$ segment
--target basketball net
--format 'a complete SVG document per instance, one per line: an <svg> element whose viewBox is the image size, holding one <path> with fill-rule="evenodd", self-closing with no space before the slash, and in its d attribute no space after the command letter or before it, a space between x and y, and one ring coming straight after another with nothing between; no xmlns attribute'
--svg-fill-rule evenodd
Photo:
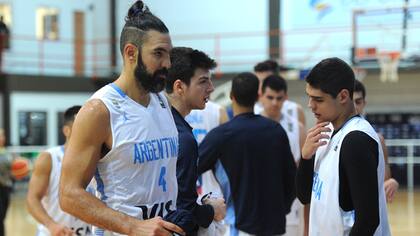
<svg viewBox="0 0 420 236"><path fill-rule="evenodd" d="M380 76L380 81L383 82L388 82L386 81L393 82L398 82L399 79L398 74L398 67L400 59L400 52L396 51L391 51L393 52L383 52L378 54L378 61L380 68L381 71Z"/></svg>
<svg viewBox="0 0 420 236"><path fill-rule="evenodd" d="M353 67L353 69L356 79L360 81L364 81L363 80L367 75L367 70L363 68L359 67Z"/></svg>

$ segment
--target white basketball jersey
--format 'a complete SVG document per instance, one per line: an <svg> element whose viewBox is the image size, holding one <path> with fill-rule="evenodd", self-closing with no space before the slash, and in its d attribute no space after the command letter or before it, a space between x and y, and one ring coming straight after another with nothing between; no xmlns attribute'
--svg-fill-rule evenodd
<svg viewBox="0 0 420 236"><path fill-rule="evenodd" d="M282 107L282 114L286 114L293 118L294 119L299 120L298 113L298 104L292 101L288 100L285 100Z"/></svg>
<svg viewBox="0 0 420 236"><path fill-rule="evenodd" d="M300 145L300 138L299 121L285 113L282 113L281 118L279 123L280 123L283 128L286 132L289 140L289 144L296 163L299 161L301 156Z"/></svg>
<svg viewBox="0 0 420 236"><path fill-rule="evenodd" d="M220 125L220 112L221 106L216 103L210 101L206 103L205 109L201 110L192 110L189 115L185 119L190 125L193 129L193 133L198 143L202 141L209 131L216 127ZM204 172L201 176L201 194L199 200L205 194L211 192L218 197L223 196L221 188L215 176L211 170ZM223 235L226 229L223 221L217 222L213 221L208 228L204 228L200 227L198 231L197 235L202 236L210 236Z"/></svg>
<svg viewBox="0 0 420 236"><path fill-rule="evenodd" d="M61 172L62 162L64 154L64 146L56 146L45 151L50 154L51 158L51 169L48 188L46 195L42 198L42 204L44 208L48 214L54 221L60 223L58 224L64 225L73 230L75 235L91 235L91 227L86 223L62 211L59 205L59 185ZM42 224L38 224L38 230L37 235L44 236L49 236L50 234L48 229Z"/></svg>
<svg viewBox="0 0 420 236"><path fill-rule="evenodd" d="M296 119L282 112L281 118L279 122L283 128L285 130L289 140L289 145L295 161L297 163L300 159L301 155L300 142L299 121ZM295 199L292 204L290 213L286 215L286 226L292 225L296 225L303 226L303 204L300 203L298 199Z"/></svg>
<svg viewBox="0 0 420 236"><path fill-rule="evenodd" d="M283 128L286 132L289 140L289 144L293 155L296 162L299 160L301 155L300 150L300 138L299 127L299 123L298 119L291 116L286 113L284 113L282 108L281 115L281 117L279 121L279 122ZM256 104L254 107L254 113L257 114L261 114L264 110L262 106Z"/></svg>
<svg viewBox="0 0 420 236"><path fill-rule="evenodd" d="M360 131L365 133L375 140L378 144L378 163L377 172L380 222L378 227L375 232L374 236L386 236L390 235L390 231L388 221L384 187L384 162L383 153L378 135L369 123L361 117L353 117L333 136L327 145L321 147L317 150L315 158L313 183L310 210L310 214L309 235L313 236L326 235L336 235L334 236L348 235L354 223L354 211L344 212L339 205L339 155L342 142L346 135L352 131Z"/></svg>
<svg viewBox="0 0 420 236"><path fill-rule="evenodd" d="M139 104L126 95L119 87L112 83L97 91L90 99L100 99L106 106L110 114L110 126L112 134L112 148L98 163L95 175L98 197L109 207L141 220L152 218L156 216L164 216L169 212L176 209L177 188L176 167L178 152L178 133L171 112L170 107L163 93L155 94L151 92L149 105L145 107ZM97 234L102 234L99 228Z"/></svg>
<svg viewBox="0 0 420 236"><path fill-rule="evenodd" d="M205 109L201 110L192 110L189 115L186 116L185 119L193 128L193 133L198 143L201 143L207 133L212 129L218 126L220 121L220 112L221 106L209 100L206 104Z"/></svg>
<svg viewBox="0 0 420 236"><path fill-rule="evenodd" d="M254 113L256 114L260 114L262 113L264 109L263 105L259 102L257 101L254 106Z"/></svg>
<svg viewBox="0 0 420 236"><path fill-rule="evenodd" d="M193 133L198 143L202 141L209 131L218 126L220 121L220 112L221 106L211 101L206 103L205 109L201 110L192 110L189 115L187 115L185 119L190 125L193 129ZM211 171L207 171L201 175L201 189L203 194L210 192L215 193L222 194L219 184L214 175Z"/></svg>
<svg viewBox="0 0 420 236"><path fill-rule="evenodd" d="M299 120L298 113L298 104L292 101L288 100L285 100L282 106L281 112L282 114L286 114L291 117L297 120ZM254 106L254 113L257 114L261 114L264 109L264 108L260 102L256 102Z"/></svg>

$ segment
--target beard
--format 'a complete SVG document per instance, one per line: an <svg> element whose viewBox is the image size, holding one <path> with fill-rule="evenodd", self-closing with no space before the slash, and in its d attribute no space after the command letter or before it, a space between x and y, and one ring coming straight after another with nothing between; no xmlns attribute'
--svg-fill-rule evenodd
<svg viewBox="0 0 420 236"><path fill-rule="evenodd" d="M148 92L156 93L160 92L164 89L165 83L165 81L168 75L168 69L166 68L162 68L157 70L152 74L148 72L146 67L142 61L140 54L137 65L137 66L134 71L134 75L136 79L140 86Z"/></svg>

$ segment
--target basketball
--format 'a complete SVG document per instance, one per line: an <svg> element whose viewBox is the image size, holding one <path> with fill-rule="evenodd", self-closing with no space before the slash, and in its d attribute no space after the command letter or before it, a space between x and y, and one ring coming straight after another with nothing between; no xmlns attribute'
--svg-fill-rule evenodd
<svg viewBox="0 0 420 236"><path fill-rule="evenodd" d="M12 175L16 180L20 180L28 176L30 170L29 167L29 161L26 159L22 158L18 158L12 161L11 170Z"/></svg>

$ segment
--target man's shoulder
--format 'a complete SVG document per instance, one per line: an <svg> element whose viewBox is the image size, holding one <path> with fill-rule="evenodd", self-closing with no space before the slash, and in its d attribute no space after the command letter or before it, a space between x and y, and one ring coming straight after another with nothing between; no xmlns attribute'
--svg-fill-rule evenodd
<svg viewBox="0 0 420 236"><path fill-rule="evenodd" d="M209 131L209 132L206 136L218 137L219 139L224 137L225 135L233 130L237 129L238 123L237 125L237 121L231 120L227 122L219 125L220 126L215 127Z"/></svg>
<svg viewBox="0 0 420 236"><path fill-rule="evenodd" d="M358 148L363 147L367 149L372 148L376 148L377 142L376 140L367 133L361 130L354 130L348 133L347 133L343 139L342 146L351 149L354 147Z"/></svg>
<svg viewBox="0 0 420 236"><path fill-rule="evenodd" d="M265 117L262 117L261 121L259 122L263 125L261 126L265 129L262 129L262 132L268 132L271 134L279 136L283 136L287 137L286 131L285 130L280 123L281 122L277 122Z"/></svg>
<svg viewBox="0 0 420 236"><path fill-rule="evenodd" d="M181 151L180 153L185 153L183 152L190 153L192 152L196 149L194 148L198 148L198 144L192 132L190 131L185 130L183 131L178 131L178 137L179 147Z"/></svg>
<svg viewBox="0 0 420 236"><path fill-rule="evenodd" d="M62 153L60 152L64 153L64 151L63 146L53 146L55 147L51 147L45 150L44 152L48 153L52 155L56 153Z"/></svg>
<svg viewBox="0 0 420 236"><path fill-rule="evenodd" d="M191 134L192 136L192 128L185 119L185 118L181 116L177 110L173 107L171 107L171 111L176 127L179 134L185 135Z"/></svg>
<svg viewBox="0 0 420 236"><path fill-rule="evenodd" d="M370 140L379 141L379 138L377 133L369 122L364 119L357 116L353 118L353 119L345 129L347 130L343 131L346 133L344 139L351 140Z"/></svg>
<svg viewBox="0 0 420 236"><path fill-rule="evenodd" d="M264 126L272 127L275 128L280 127L281 129L281 127L280 123L266 117L260 115L256 115L256 121L260 124Z"/></svg>
<svg viewBox="0 0 420 236"><path fill-rule="evenodd" d="M182 123L176 123L177 131L178 131L179 141L182 142L186 142L190 143L192 142L196 143L196 141L192 131L191 128Z"/></svg>
<svg viewBox="0 0 420 236"><path fill-rule="evenodd" d="M102 100L94 98L89 100L83 105L80 113L87 114L91 117L101 117L105 116L107 117L109 116L109 112L107 107Z"/></svg>

